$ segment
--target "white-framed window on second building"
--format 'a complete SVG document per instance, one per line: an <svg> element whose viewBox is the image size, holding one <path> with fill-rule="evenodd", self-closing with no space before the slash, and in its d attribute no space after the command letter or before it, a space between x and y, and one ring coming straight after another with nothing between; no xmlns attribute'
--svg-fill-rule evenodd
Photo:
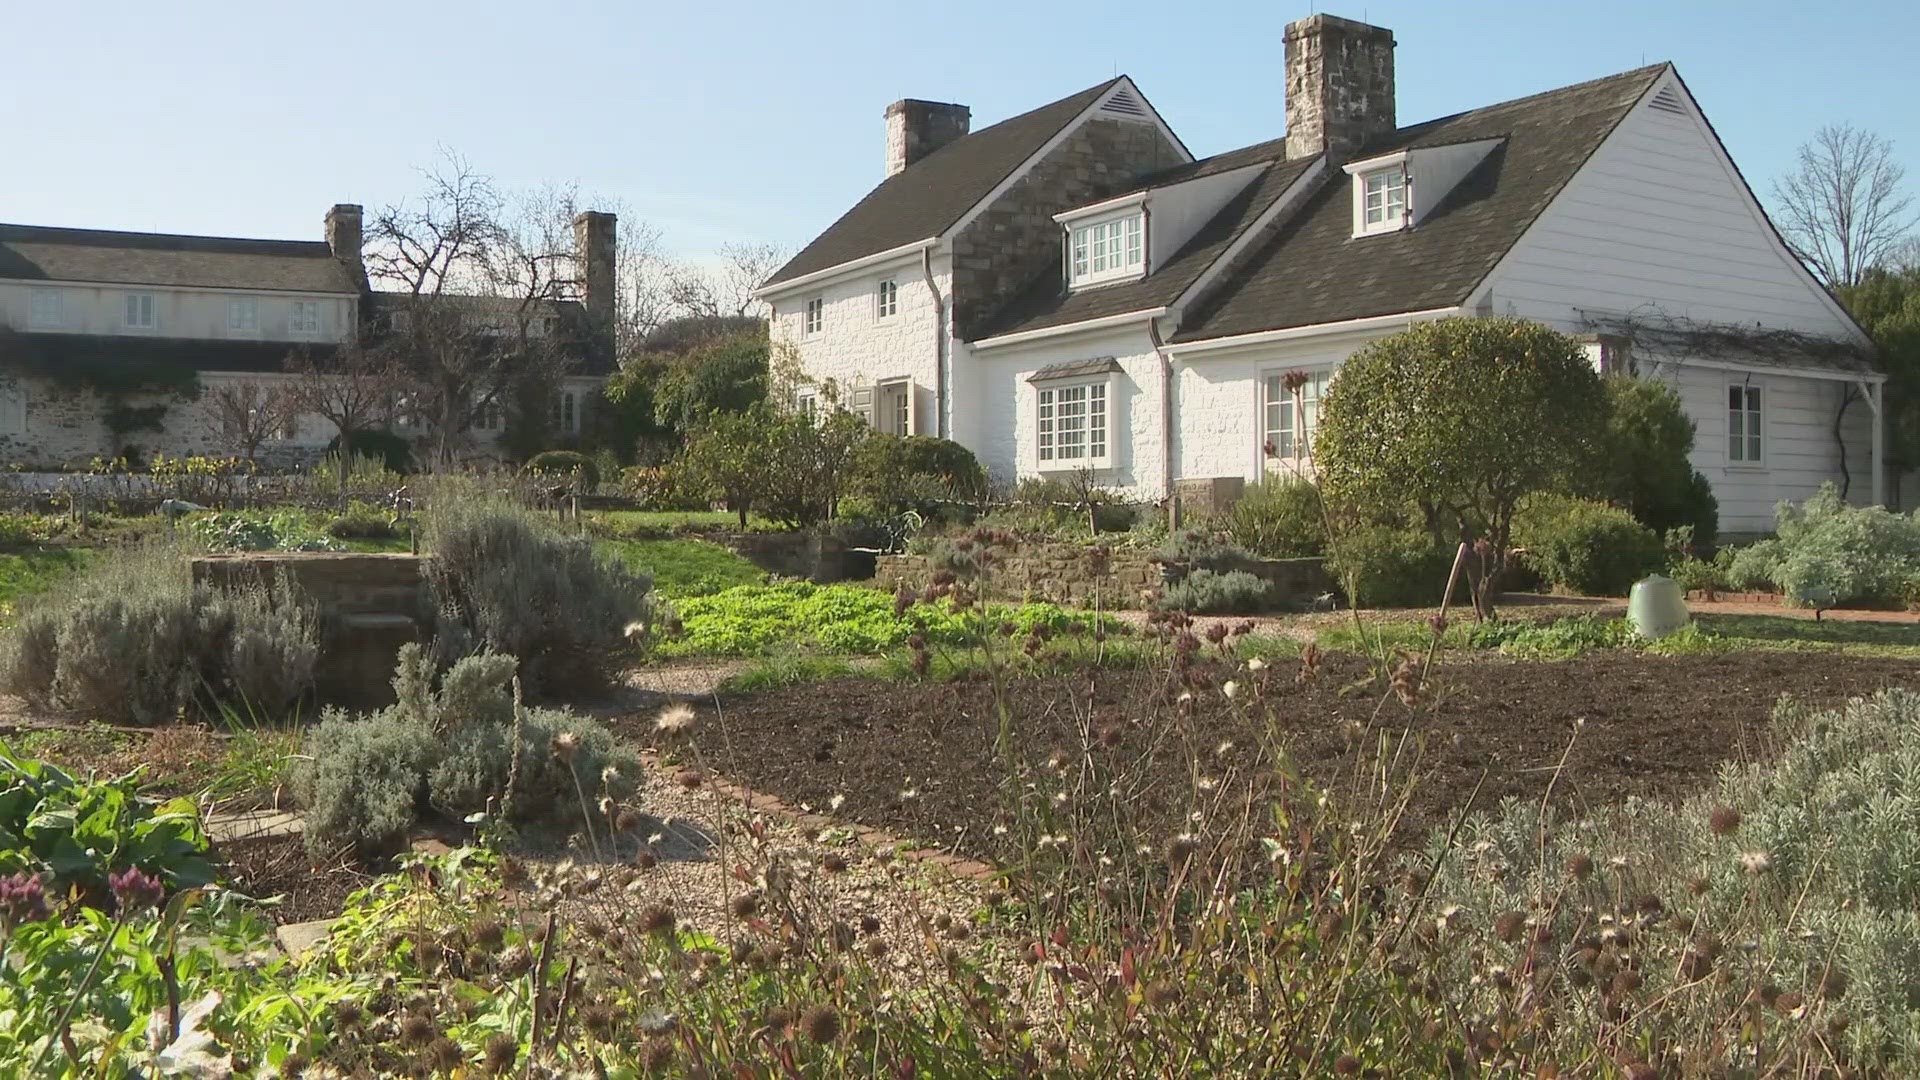
<svg viewBox="0 0 1920 1080"><path fill-rule="evenodd" d="M1041 468L1105 467L1110 456L1109 383L1103 379L1094 382L1043 385L1036 388L1036 430L1038 463Z"/></svg>
<svg viewBox="0 0 1920 1080"><path fill-rule="evenodd" d="M1144 216L1136 212L1122 217L1070 227L1070 283L1076 286L1136 276L1144 269Z"/></svg>
<svg viewBox="0 0 1920 1080"><path fill-rule="evenodd" d="M810 389L798 391L795 396L795 409L803 416L810 420L817 419L819 412L819 396L817 391Z"/></svg>
<svg viewBox="0 0 1920 1080"><path fill-rule="evenodd" d="M293 304L289 325L290 332L297 334L316 334L320 328L320 305L318 301L295 300Z"/></svg>
<svg viewBox="0 0 1920 1080"><path fill-rule="evenodd" d="M500 430L504 424L503 410L497 395L479 403L476 408L473 427L477 430L491 432Z"/></svg>
<svg viewBox="0 0 1920 1080"><path fill-rule="evenodd" d="M31 293L29 316L29 328L34 329L61 329L64 325L64 296L58 289L37 289Z"/></svg>
<svg viewBox="0 0 1920 1080"><path fill-rule="evenodd" d="M1277 463L1296 461L1310 457L1313 439L1320 420L1320 404L1331 376L1331 371L1301 372L1304 377L1297 396L1287 388L1287 372L1276 372L1266 375L1263 381L1264 439L1263 449L1270 466Z"/></svg>
<svg viewBox="0 0 1920 1080"><path fill-rule="evenodd" d="M802 331L804 336L812 336L820 333L823 326L824 316L824 298L816 297L806 300L803 314Z"/></svg>
<svg viewBox="0 0 1920 1080"><path fill-rule="evenodd" d="M1763 391L1761 387L1743 383L1730 385L1728 399L1728 460L1731 464L1758 465L1764 462L1764 418Z"/></svg>
<svg viewBox="0 0 1920 1080"><path fill-rule="evenodd" d="M556 431L565 434L577 433L579 429L578 398L574 391L561 391L555 397L553 420Z"/></svg>
<svg viewBox="0 0 1920 1080"><path fill-rule="evenodd" d="M130 329L152 329L156 328L155 297L153 293L128 293L125 298L125 326Z"/></svg>
<svg viewBox="0 0 1920 1080"><path fill-rule="evenodd" d="M1396 165L1366 173L1362 178L1362 232L1368 233L1399 229L1404 225L1407 212L1407 174L1403 165Z"/></svg>
<svg viewBox="0 0 1920 1080"><path fill-rule="evenodd" d="M228 314L228 329L232 332L249 333L258 331L259 325L257 300L253 298L229 298L227 306Z"/></svg>
<svg viewBox="0 0 1920 1080"><path fill-rule="evenodd" d="M882 279L877 286L875 298L875 316L878 321L891 318L898 314L898 288L896 279Z"/></svg>

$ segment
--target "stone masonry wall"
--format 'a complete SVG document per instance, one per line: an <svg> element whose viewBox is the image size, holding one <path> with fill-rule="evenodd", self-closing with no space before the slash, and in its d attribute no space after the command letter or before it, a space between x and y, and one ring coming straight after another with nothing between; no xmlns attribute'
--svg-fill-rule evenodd
<svg viewBox="0 0 1920 1080"><path fill-rule="evenodd" d="M1141 176L1180 163L1183 157L1155 125L1095 118L1080 126L952 240L954 313L958 337L969 341L979 336L984 321L1016 293L1030 286L1041 274L1060 271L1063 255L1062 229L1052 215L1124 192Z"/></svg>
<svg viewBox="0 0 1920 1080"><path fill-rule="evenodd" d="M1136 608L1143 605L1143 594L1162 585L1163 570L1150 551L1099 549L1084 544L1027 542L1011 553L998 553L993 579L995 591L1075 607ZM1334 588L1321 559L1249 560L1239 567L1275 584L1282 604L1299 605ZM877 560L874 584L891 590L902 584L918 590L926 585L935 569L929 555L881 555Z"/></svg>

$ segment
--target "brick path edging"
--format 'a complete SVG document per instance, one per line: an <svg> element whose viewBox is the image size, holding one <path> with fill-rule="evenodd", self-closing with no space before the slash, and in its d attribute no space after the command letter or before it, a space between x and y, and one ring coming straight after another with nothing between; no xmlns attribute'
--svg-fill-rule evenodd
<svg viewBox="0 0 1920 1080"><path fill-rule="evenodd" d="M792 807L775 795L759 792L715 774L702 772L702 781L720 794L751 810L779 816L804 829L846 828L869 850L890 849L902 856L957 878L988 884L1000 879L1000 872L988 864L935 848L917 847L883 830ZM683 767L667 765L656 751L641 750L641 760L672 783Z"/></svg>

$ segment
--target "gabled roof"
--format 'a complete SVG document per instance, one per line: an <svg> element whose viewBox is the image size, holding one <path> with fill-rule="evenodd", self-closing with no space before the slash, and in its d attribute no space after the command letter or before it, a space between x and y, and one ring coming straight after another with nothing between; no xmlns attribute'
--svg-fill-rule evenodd
<svg viewBox="0 0 1920 1080"><path fill-rule="evenodd" d="M1331 183L1311 197L1286 224L1191 313L1173 340L1189 341L1453 306L1462 303L1531 225L1668 66L1661 64L1407 127L1366 146L1356 158L1491 138L1504 140L1412 230L1353 238L1350 195L1346 183Z"/></svg>
<svg viewBox="0 0 1920 1080"><path fill-rule="evenodd" d="M1066 292L1057 271L1049 271L1014 299L994 319L986 336L1024 332L1166 306L1178 299L1245 229L1262 216L1318 158L1295 161L1274 161L1233 198L1170 258L1141 280ZM1284 139L1180 166L1156 176L1146 187L1159 187L1258 163L1260 158L1249 153L1257 150L1277 158L1284 150Z"/></svg>
<svg viewBox="0 0 1920 1080"><path fill-rule="evenodd" d="M768 286L942 234L1081 113L1122 79L1124 75L957 139L881 183L763 284Z"/></svg>
<svg viewBox="0 0 1920 1080"><path fill-rule="evenodd" d="M171 287L195 287L356 294L358 287L324 242L244 239L0 224L0 278Z"/></svg>

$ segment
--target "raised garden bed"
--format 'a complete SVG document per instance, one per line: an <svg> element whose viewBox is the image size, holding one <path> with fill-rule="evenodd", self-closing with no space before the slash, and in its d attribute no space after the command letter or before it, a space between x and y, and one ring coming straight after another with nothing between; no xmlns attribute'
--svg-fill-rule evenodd
<svg viewBox="0 0 1920 1080"><path fill-rule="evenodd" d="M1891 686L1920 686L1920 670L1905 661L1750 651L1708 659L1615 654L1555 663L1471 661L1435 665L1432 709L1411 715L1412 734L1425 740L1421 774L1402 833L1410 841L1451 817L1486 772L1475 808L1491 810L1506 797L1539 799L1552 783L1553 800L1571 810L1637 796L1672 799L1699 788L1727 758L1762 753L1771 741L1769 717L1783 690L1820 705ZM715 769L795 805L826 806L841 796L839 816L994 861L1012 854L991 833L1004 819L992 692L984 678L949 685L850 678L780 688L724 699L722 716L703 715L695 738ZM1193 788L1182 746L1255 745L1270 716L1296 766L1312 780L1338 789L1375 737L1351 738L1350 723L1368 724L1378 697L1349 690L1368 670L1359 658L1337 654L1324 660L1318 679L1296 686L1294 662L1276 662L1258 699L1245 684L1235 702L1209 691L1198 695L1190 727L1174 731L1166 720L1130 723L1143 715L1167 717L1177 686L1152 672L1024 679L1010 685L1011 720L1023 758L1037 766L1056 750L1079 751L1083 719L1119 725L1126 738L1117 755L1147 755L1166 779L1140 803L1179 832ZM1410 720L1407 709L1390 701L1374 728L1397 737ZM636 740L648 737L644 718L612 723ZM1557 782L1553 777L1578 721L1585 722Z"/></svg>

